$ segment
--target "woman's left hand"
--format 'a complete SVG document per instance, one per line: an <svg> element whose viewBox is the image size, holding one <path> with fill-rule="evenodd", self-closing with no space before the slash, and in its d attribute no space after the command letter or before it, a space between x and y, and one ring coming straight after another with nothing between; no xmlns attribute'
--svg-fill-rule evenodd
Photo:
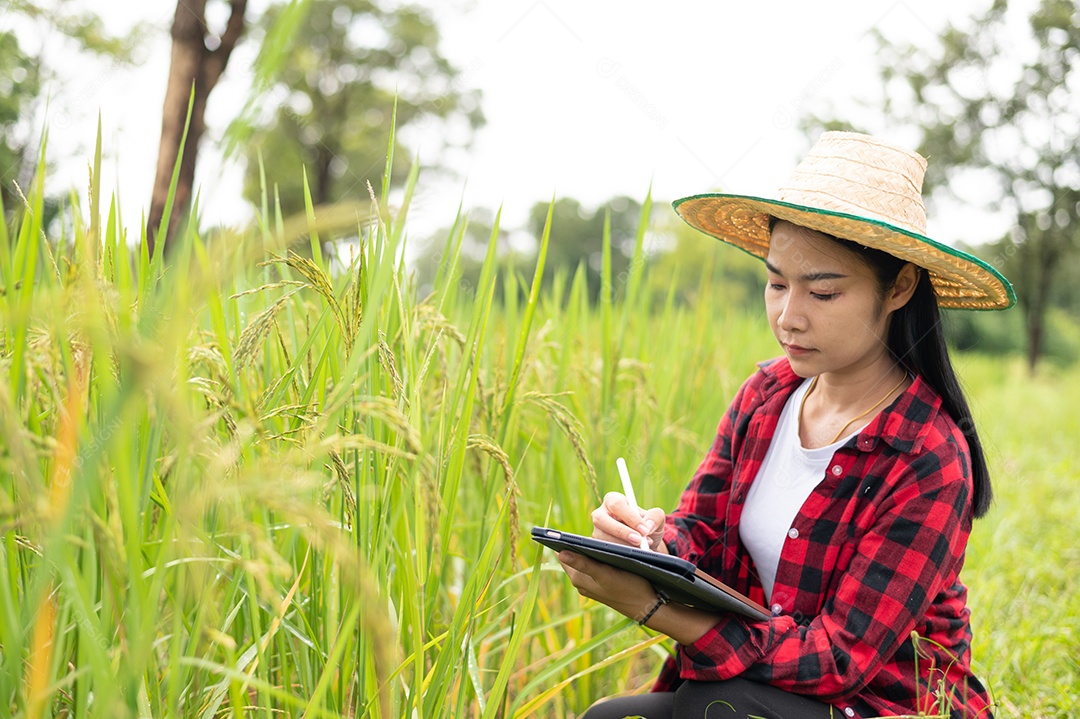
<svg viewBox="0 0 1080 719"><path fill-rule="evenodd" d="M640 622L655 604L657 600L657 593L647 580L632 573L609 566L572 551L562 550L557 556L572 583L582 596L601 602L630 618Z"/></svg>
<svg viewBox="0 0 1080 719"><path fill-rule="evenodd" d="M653 609L658 608L649 619L647 626L655 631L662 632L681 644L688 646L704 636L721 618L721 614L699 610L673 603L657 607L658 594L647 580L634 574L596 561L575 552L565 550L558 553L558 558L572 583L582 596L598 601L640 623Z"/></svg>

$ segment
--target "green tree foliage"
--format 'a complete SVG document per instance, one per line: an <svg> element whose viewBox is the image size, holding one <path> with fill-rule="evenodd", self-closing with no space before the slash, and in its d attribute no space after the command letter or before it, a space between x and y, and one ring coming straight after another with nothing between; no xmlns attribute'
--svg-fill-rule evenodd
<svg viewBox="0 0 1080 719"><path fill-rule="evenodd" d="M653 205L650 228L643 241L641 262L652 267L645 290L651 299L646 303L659 310L669 298L677 304L692 304L705 296L722 297L727 308L759 313L765 277L763 262L749 254L731 250L694 229L677 217L665 201ZM560 198L554 204L550 239L543 277L543 286L566 292L575 273L583 272L589 301L594 303L600 298L604 223L605 215L610 213L612 297L617 300L627 289L642 204L626 196L615 196L593 209L572 198ZM549 203L534 203L523 233L500 228L496 241L502 275L516 273L519 293L534 270L536 261L535 247L540 243ZM481 207L470 213L462 232L459 288L467 292L476 286L486 249L491 239L495 215ZM413 264L422 294L430 290L449 237L455 235L455 228L446 228L430 239ZM504 288L500 283L495 290L500 297Z"/></svg>
<svg viewBox="0 0 1080 719"><path fill-rule="evenodd" d="M656 269L651 273L656 279L655 296L673 289L676 302L693 303L704 297L722 298L728 310L737 309L754 314L764 313L762 300L765 284L765 268L761 260L747 253L736 250L692 228L669 209L657 217L656 230L666 241L656 259Z"/></svg>
<svg viewBox="0 0 1080 719"><path fill-rule="evenodd" d="M57 38L71 43L77 51L107 58L115 62L129 62L143 27L138 26L122 37L106 32L100 17L88 12L75 11L62 2L12 0L5 3L3 14L5 29L0 32L0 199L9 211L19 202L15 186L27 187L36 167L41 129L32 126L47 99L41 92L46 83L55 87L61 80L45 61L43 49L55 47ZM48 209L55 212L56 202L50 199L45 202Z"/></svg>
<svg viewBox="0 0 1080 719"><path fill-rule="evenodd" d="M22 50L13 32L0 33L0 198L7 209L13 207L16 201L15 182L25 187L27 183L26 171L32 167L33 147L32 129L25 126L25 110L34 103L40 92L40 67Z"/></svg>
<svg viewBox="0 0 1080 719"><path fill-rule="evenodd" d="M1024 321L1029 368L1047 351L1047 313L1053 306L1077 314L1080 310L1075 293L1062 288L1076 279L1076 256L1080 250L1080 158L1075 151L1080 137L1080 102L1075 91L1080 78L1080 4L1071 0L1041 0L1026 19L1011 4L996 0L989 9L959 25L946 26L936 47L929 49L894 43L880 36L880 71L885 90L884 113L890 123L918 128L921 133L920 153L931 158L925 188L949 193L968 202L983 202L988 208L1002 208L1015 213L1015 228L988 251L992 260L1015 283ZM972 187L988 188L975 200ZM1018 37L1017 27L1028 30ZM821 124L836 128L836 121Z"/></svg>
<svg viewBox="0 0 1080 719"><path fill-rule="evenodd" d="M423 297L433 290L438 270L451 241L457 242L459 229L461 249L457 260L460 271L457 289L467 294L473 293L478 284L486 251L494 233L495 215L490 209L480 207L470 211L466 217L458 218L459 224L440 230L427 240L412 264L420 293ZM516 251L512 248L509 233L501 227L495 236L496 250L503 272L527 273L529 267L535 266L535 253ZM496 292L501 296L505 282L496 284ZM505 280L505 274L500 278Z"/></svg>
<svg viewBox="0 0 1080 719"><path fill-rule="evenodd" d="M553 212L550 242L544 276L545 283L550 283L560 268L568 268L572 273L580 264L585 268L589 299L596 301L601 288L601 271L605 216L609 216L612 253L611 270L615 293L619 288L618 278L626 275L634 249L634 242L641 210L640 202L625 196L618 196L607 201L592 211L573 198L556 199ZM533 205L528 218L528 231L539 243L548 211L548 203L540 202Z"/></svg>
<svg viewBox="0 0 1080 719"><path fill-rule="evenodd" d="M439 32L429 12L421 8L360 0L311 0L306 25L298 29L276 87L267 97L277 99L273 114L265 118L248 143L247 196L254 198L260 193L260 158L269 181L277 186L285 215L303 210L302 176L295 169L304 166L314 204L333 202L345 197L365 197L367 180L377 189L384 165L390 122L396 96L398 133L433 122L444 124L447 136L456 135L464 143L483 121L478 94L462 88L460 73L439 51ZM403 177L411 161L409 149L401 144L400 136L394 155L396 176ZM273 23L281 8L269 10L263 24Z"/></svg>

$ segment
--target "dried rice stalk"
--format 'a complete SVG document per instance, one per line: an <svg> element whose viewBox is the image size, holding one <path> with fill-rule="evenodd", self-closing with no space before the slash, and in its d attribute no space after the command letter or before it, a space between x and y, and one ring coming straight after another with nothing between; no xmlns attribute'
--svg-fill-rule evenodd
<svg viewBox="0 0 1080 719"><path fill-rule="evenodd" d="M588 480L598 503L603 500L597 484L597 474L587 455L581 424L567 408L554 398L570 393L549 394L531 391L520 396L521 400L541 407L556 423L568 438L581 465L583 472Z"/></svg>
<svg viewBox="0 0 1080 719"><path fill-rule="evenodd" d="M337 435L323 439L315 445L306 447L306 451L315 452L328 451L363 450L373 450L381 454L397 456L409 459L414 459L419 455L409 451L371 438L364 435L354 434L350 435Z"/></svg>
<svg viewBox="0 0 1080 719"><path fill-rule="evenodd" d="M516 561L517 558L517 548L519 533L519 515L517 497L519 491L515 480L514 473L507 454L490 436L482 434L470 434L467 439L466 449L478 449L495 459L503 469L507 500L509 504L510 526L510 547Z"/></svg>
<svg viewBox="0 0 1080 719"><path fill-rule="evenodd" d="M428 371L432 357L444 332L440 327L424 358L415 383L416 388L421 388Z"/></svg>
<svg viewBox="0 0 1080 719"><path fill-rule="evenodd" d="M247 295L279 288L287 286L306 286L306 283L295 280L284 280L272 283L231 295L229 299L236 299Z"/></svg>
<svg viewBox="0 0 1080 719"><path fill-rule="evenodd" d="M403 440L410 453L417 454L421 453L423 448L419 433L411 424L392 399L379 396L360 397L353 406L358 417L371 416L381 421Z"/></svg>
<svg viewBox="0 0 1080 719"><path fill-rule="evenodd" d="M392 381L395 398L402 404L407 412L409 406L409 402L406 396L403 382L397 368L395 357L392 350L385 340L385 333L380 329L378 333L379 337L378 347L379 349L380 363L384 369L390 376Z"/></svg>
<svg viewBox="0 0 1080 719"><path fill-rule="evenodd" d="M465 335L452 323L433 306L429 304L422 304L416 307L416 317L418 321L418 326L431 330L435 330L446 333L463 349L467 341Z"/></svg>
<svg viewBox="0 0 1080 719"><path fill-rule="evenodd" d="M658 408L658 403L649 384L648 375L651 368L651 364L632 358L619 358L616 369L616 378L630 381L638 391L638 395L643 397L647 407L654 410Z"/></svg>
<svg viewBox="0 0 1080 719"><path fill-rule="evenodd" d="M336 296L332 285L323 269L310 259L303 257L290 250L287 258L274 258L262 264L284 263L305 278L306 284L322 296L331 309L344 341L347 356L351 352L355 331L347 320L343 309Z"/></svg>
<svg viewBox="0 0 1080 719"><path fill-rule="evenodd" d="M323 465L328 469L333 469L336 481L332 480L326 483L323 488L323 497L325 501L329 498L329 494L335 484L341 487L346 509L346 517L347 527L351 529L357 510L357 501L353 491L348 470L339 452L332 449L328 452L331 460L331 465Z"/></svg>
<svg viewBox="0 0 1080 719"><path fill-rule="evenodd" d="M241 334L234 353L234 363L237 371L244 368L255 356L261 343L275 324L276 315L299 289L294 289L276 300L275 302L252 318Z"/></svg>

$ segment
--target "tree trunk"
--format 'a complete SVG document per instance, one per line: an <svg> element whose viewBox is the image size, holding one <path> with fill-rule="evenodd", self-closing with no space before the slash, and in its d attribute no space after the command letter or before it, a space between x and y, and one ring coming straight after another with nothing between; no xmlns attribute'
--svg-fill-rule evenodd
<svg viewBox="0 0 1080 719"><path fill-rule="evenodd" d="M1043 234L1038 237L1039 246L1034 259L1037 263L1034 269L1035 281L1030 284L1028 308L1026 314L1028 329L1028 364L1029 374L1033 376L1036 372L1038 361L1043 352L1044 338L1045 316L1050 297L1050 289L1053 285L1055 270L1060 255L1053 244L1055 237L1050 234Z"/></svg>
<svg viewBox="0 0 1080 719"><path fill-rule="evenodd" d="M205 129L205 111L208 97L224 70L232 51L244 30L244 16L247 0L229 0L231 11L226 28L217 47L212 50L207 47L206 40L208 33L205 17L206 0L178 0L172 30L171 64L163 108L162 129L156 173L147 226L147 251L152 258L156 241L164 241L167 248L191 202L198 146ZM157 236L164 212L172 176L184 132L190 100L191 116L170 217L164 239Z"/></svg>
<svg viewBox="0 0 1080 719"><path fill-rule="evenodd" d="M314 182L314 187L311 187L313 205L329 203L331 195L331 166L336 154L323 140L318 146L316 152L316 164Z"/></svg>
<svg viewBox="0 0 1080 719"><path fill-rule="evenodd" d="M1042 307L1033 307L1028 314L1028 352L1027 361L1029 374L1033 377L1036 373L1037 363L1042 350L1043 330L1043 318L1044 312Z"/></svg>

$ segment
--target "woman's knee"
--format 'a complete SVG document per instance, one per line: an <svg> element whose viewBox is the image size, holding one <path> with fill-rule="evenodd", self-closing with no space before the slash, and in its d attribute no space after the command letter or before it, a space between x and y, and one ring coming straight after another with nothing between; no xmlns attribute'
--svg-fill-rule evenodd
<svg viewBox="0 0 1080 719"><path fill-rule="evenodd" d="M807 696L793 694L770 685L736 677L724 681L706 682L687 681L680 685L674 697L673 713L677 716L693 716L702 719L728 719L732 717L761 716L771 719L809 719L828 718L831 713L831 707Z"/></svg>
<svg viewBox="0 0 1080 719"><path fill-rule="evenodd" d="M601 699L593 705L582 715L581 719L625 719L625 717L641 717L645 719L673 719L673 706L674 693L651 693L649 694Z"/></svg>

